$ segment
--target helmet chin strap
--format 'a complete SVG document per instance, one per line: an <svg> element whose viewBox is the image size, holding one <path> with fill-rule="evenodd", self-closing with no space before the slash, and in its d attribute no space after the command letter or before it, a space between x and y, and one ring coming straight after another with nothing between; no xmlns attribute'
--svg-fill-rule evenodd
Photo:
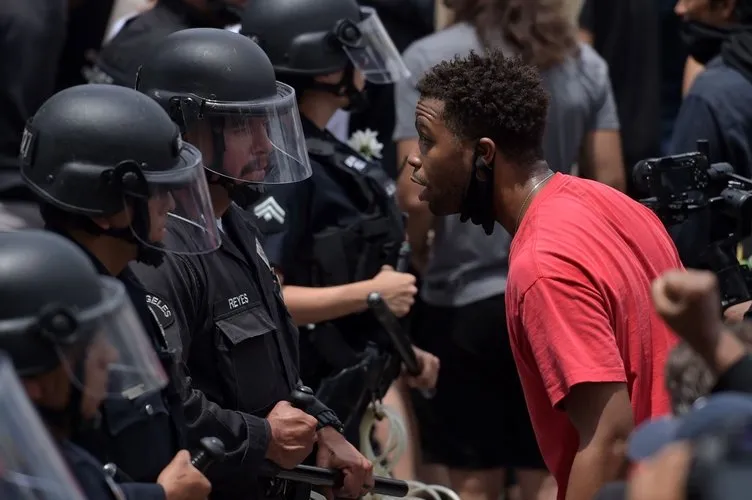
<svg viewBox="0 0 752 500"><path fill-rule="evenodd" d="M150 227L150 217L146 200L134 199L133 205L132 228L113 228L103 229L88 218L83 218L76 224L78 228L94 236L105 235L135 245L137 250L136 261L152 267L159 267L164 259L163 245L158 242L154 242L149 239ZM149 244L143 242L148 240Z"/></svg>
<svg viewBox="0 0 752 500"><path fill-rule="evenodd" d="M339 97L348 97L348 105L341 109L345 111L356 112L364 110L368 104L368 99L366 90L360 90L355 86L354 81L355 69L353 64L348 61L342 77L338 83L332 84L313 81L309 88L313 90L319 90L327 92Z"/></svg>

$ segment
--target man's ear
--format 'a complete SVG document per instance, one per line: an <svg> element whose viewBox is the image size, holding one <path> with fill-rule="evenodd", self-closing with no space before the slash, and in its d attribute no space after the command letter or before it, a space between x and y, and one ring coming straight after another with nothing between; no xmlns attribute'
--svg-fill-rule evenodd
<svg viewBox="0 0 752 500"><path fill-rule="evenodd" d="M476 154L478 158L483 160L486 164L490 165L493 163L496 152L496 147L494 142L489 138L485 137L480 139L477 143L476 148Z"/></svg>

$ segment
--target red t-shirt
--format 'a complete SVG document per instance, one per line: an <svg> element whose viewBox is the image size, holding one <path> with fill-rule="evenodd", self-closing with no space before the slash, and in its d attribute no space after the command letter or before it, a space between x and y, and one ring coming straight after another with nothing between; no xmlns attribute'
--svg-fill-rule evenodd
<svg viewBox="0 0 752 500"><path fill-rule="evenodd" d="M598 382L622 382L627 383L636 425L651 417L670 413L670 405L663 381L664 361L677 339L655 312L650 294L651 282L666 270L682 267L677 251L660 220L648 209L612 188L596 182L557 173L532 201L511 246L506 301L509 336L535 433L546 464L557 480L560 499L565 495L572 463L578 448L578 435L565 412L555 408L576 384Z"/></svg>

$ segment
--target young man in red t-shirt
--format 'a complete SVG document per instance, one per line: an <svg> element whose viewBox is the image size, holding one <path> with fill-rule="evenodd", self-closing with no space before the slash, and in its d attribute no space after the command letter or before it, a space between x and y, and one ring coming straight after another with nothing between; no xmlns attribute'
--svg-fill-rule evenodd
<svg viewBox="0 0 752 500"><path fill-rule="evenodd" d="M667 269L682 268L677 251L660 221L649 210L614 189L595 182L551 172L540 154L549 102L536 69L494 51L486 56L472 55L437 65L417 84L422 97L416 108L416 126L420 139L420 153L407 159L414 169L413 180L424 187L421 196L435 215L458 213L491 231L496 221L513 235L506 298L509 335L531 418L544 459L557 480L560 499L589 500L603 484L625 474L624 446L633 425L671 410L662 380L664 361L676 338L652 309L650 283Z"/></svg>

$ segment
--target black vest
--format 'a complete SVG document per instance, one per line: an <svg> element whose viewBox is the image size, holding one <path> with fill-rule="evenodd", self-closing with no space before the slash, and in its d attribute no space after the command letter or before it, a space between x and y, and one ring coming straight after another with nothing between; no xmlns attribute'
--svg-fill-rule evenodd
<svg viewBox="0 0 752 500"><path fill-rule="evenodd" d="M350 199L359 201L356 205L369 207L353 219L352 214L345 214L322 225L317 220L314 234L310 236L312 245L307 261L302 266L307 275L297 277L296 283L303 286L322 287L342 285L370 279L378 273L383 265L396 266L400 247L405 238L403 217L394 200L395 184L377 163L367 162L347 147L317 138L308 138L307 147L311 160L318 162L337 183ZM301 360L301 369L305 383L316 386L324 376L357 363L360 355L370 340L380 344L389 342L370 311L323 323L301 337L301 351L313 352L316 360L304 355Z"/></svg>

